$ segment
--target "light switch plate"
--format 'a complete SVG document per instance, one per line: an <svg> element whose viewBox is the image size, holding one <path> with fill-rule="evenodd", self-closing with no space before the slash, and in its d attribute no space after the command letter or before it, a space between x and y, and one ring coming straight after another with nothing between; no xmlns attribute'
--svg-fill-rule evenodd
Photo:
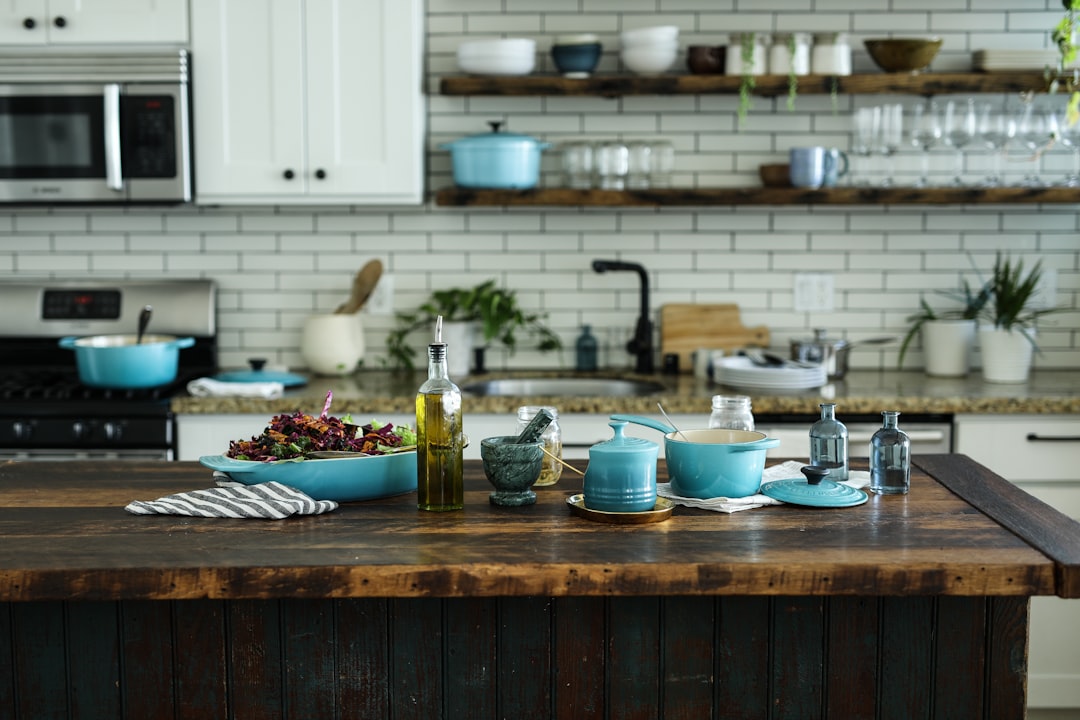
<svg viewBox="0 0 1080 720"><path fill-rule="evenodd" d="M796 273L794 277L794 311L799 312L828 312L834 310L834 276L830 273Z"/></svg>
<svg viewBox="0 0 1080 720"><path fill-rule="evenodd" d="M364 308L367 313L373 315L389 315L393 313L393 296L394 280L392 275L383 274L379 279Z"/></svg>

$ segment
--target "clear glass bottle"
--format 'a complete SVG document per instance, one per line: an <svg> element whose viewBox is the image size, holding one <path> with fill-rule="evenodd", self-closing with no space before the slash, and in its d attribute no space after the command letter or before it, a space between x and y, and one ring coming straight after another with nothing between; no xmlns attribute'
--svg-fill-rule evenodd
<svg viewBox="0 0 1080 720"><path fill-rule="evenodd" d="M811 465L829 468L828 478L837 481L844 481L849 479L848 431L845 425L835 418L835 403L820 403L821 417L810 428L810 449L809 460Z"/></svg>
<svg viewBox="0 0 1080 720"><path fill-rule="evenodd" d="M754 424L751 406L751 398L747 396L732 396L714 395L712 399L712 410L707 427L712 428L743 430L754 430Z"/></svg>
<svg viewBox="0 0 1080 720"><path fill-rule="evenodd" d="M558 424L558 412L556 408L551 406L521 406L518 410L519 432L524 429L541 409L545 409L551 414L553 419L541 435L544 449L551 455L544 455L542 468L539 477L532 485L536 486L546 486L555 484L560 478L563 466L559 461L562 457L562 447L561 430Z"/></svg>
<svg viewBox="0 0 1080 720"><path fill-rule="evenodd" d="M883 426L872 437L870 443L870 490L879 494L907 494L910 486L910 438L898 426L898 417L900 413L896 411L883 411Z"/></svg>
<svg viewBox="0 0 1080 720"><path fill-rule="evenodd" d="M436 320L435 341L428 345L428 379L420 386L416 398L418 509L438 512L463 509L463 456L464 438L462 424L462 407L460 390L449 377L446 360L447 346L442 340L442 316Z"/></svg>
<svg viewBox="0 0 1080 720"><path fill-rule="evenodd" d="M575 342L576 360L575 366L578 371L593 371L597 370L598 364L597 356L598 350L598 344L597 339L591 334L591 326L583 324L581 333Z"/></svg>

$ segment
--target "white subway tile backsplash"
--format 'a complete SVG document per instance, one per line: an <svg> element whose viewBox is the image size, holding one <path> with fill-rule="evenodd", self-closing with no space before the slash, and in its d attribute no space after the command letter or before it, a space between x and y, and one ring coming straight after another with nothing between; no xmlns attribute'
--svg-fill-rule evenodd
<svg viewBox="0 0 1080 720"><path fill-rule="evenodd" d="M308 313L331 311L347 294L353 275L367 260L378 256L394 279L394 310L412 310L435 289L469 286L493 278L518 291L522 302L548 315L548 321L570 346L584 321L594 326L605 363L631 364L624 348L638 313L638 281L634 273L593 273L590 260L603 257L641 263L648 270L654 312L665 302L737 302L745 324L769 324L776 348L820 325L852 339L903 332L921 297L945 302L938 291L956 289L961 279L988 272L999 250L1057 270L1059 302L1075 309L1080 303L1080 221L1073 206L729 206L674 208L442 208L429 203L419 207L59 208L21 208L0 212L0 279L24 276L85 276L210 277L219 283L221 362L239 366L256 353L276 363L299 363L299 328ZM452 184L450 154L438 145L489 130L488 121L556 144L542 156L543 184L560 184L558 144L569 139L668 138L676 148L676 186L737 187L758 184L758 164L784 161L791 146L821 144L849 150L852 109L888 101L914 105L912 96L799 95L791 111L783 98L755 98L746 121L738 123L734 95L593 97L444 97L437 93L442 75L456 73L456 49L463 40L494 36L536 37L539 72L554 72L548 50L555 34L595 31L606 45L599 71L616 72L621 29L673 23L681 29L682 43L726 43L729 32L849 31L858 72L877 72L862 45L863 38L882 34L940 34L946 43L931 68L936 71L969 71L972 50L1050 48L1046 30L1061 16L1058 0L1021 4L1013 0L546 0L428 0L425 78L428 95L428 181L432 191ZM1043 334L1039 368L1080 365L1080 311L1061 314ZM808 270L833 273L837 308L829 314L793 311L793 274ZM572 353L491 352L490 367L555 367L572 363ZM365 316L369 365L379 366L393 316ZM892 367L897 348L887 346L852 354L857 367ZM1050 178L1071 169L1068 153L1055 151L1043 158L1042 171ZM900 177L915 178L920 156L905 145L895 160ZM947 150L932 152L934 176L947 180L952 167ZM986 156L972 151L965 169L973 179L982 175ZM1026 163L1012 162L1009 177L1020 178Z"/></svg>

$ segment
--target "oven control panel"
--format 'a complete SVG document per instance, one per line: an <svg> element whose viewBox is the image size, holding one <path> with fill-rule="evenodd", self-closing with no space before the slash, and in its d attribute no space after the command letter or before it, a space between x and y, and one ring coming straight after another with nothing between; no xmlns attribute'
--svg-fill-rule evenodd
<svg viewBox="0 0 1080 720"><path fill-rule="evenodd" d="M99 289L64 289L60 290L50 289L43 292L42 318L46 320L115 320L120 317L121 307L121 294L119 290Z"/></svg>

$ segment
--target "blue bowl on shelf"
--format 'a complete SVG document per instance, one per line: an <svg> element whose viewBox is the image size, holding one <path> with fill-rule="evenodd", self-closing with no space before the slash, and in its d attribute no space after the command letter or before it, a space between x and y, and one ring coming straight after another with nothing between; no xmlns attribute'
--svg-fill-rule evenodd
<svg viewBox="0 0 1080 720"><path fill-rule="evenodd" d="M588 77L595 69L601 57L602 51L602 44L598 42L575 44L554 44L551 48L551 55L557 70L566 77L573 78L581 78Z"/></svg>

